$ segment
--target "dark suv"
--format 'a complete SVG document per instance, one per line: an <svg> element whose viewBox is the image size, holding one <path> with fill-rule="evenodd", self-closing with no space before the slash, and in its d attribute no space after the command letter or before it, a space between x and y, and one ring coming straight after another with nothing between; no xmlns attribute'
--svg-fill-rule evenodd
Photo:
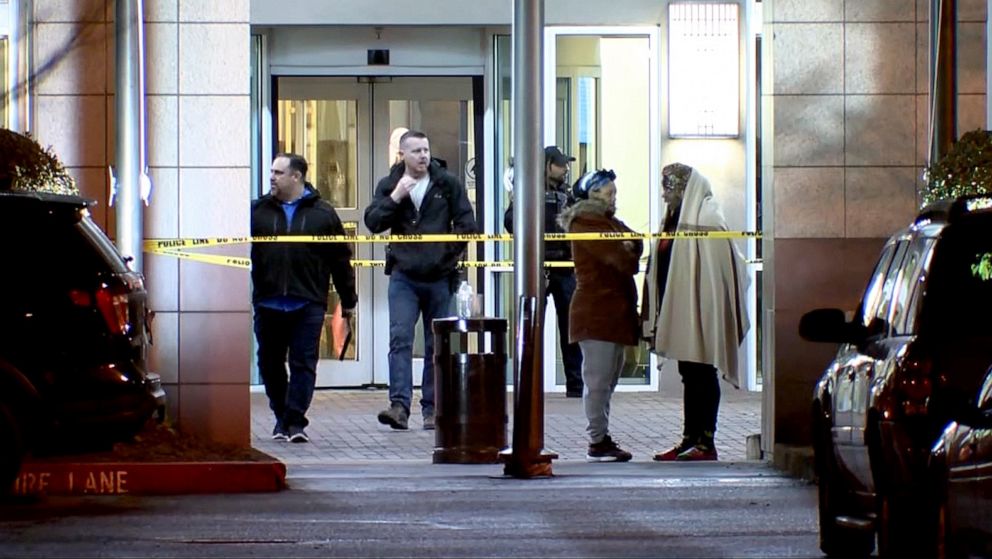
<svg viewBox="0 0 992 559"><path fill-rule="evenodd" d="M799 333L807 340L842 344L816 386L813 403L813 441L818 478L821 550L832 556L867 555L874 549L877 535L880 555L911 555L932 552L936 510L933 487L927 475L930 449L957 410L972 405L992 358L992 212L992 197L972 196L927 207L910 226L892 236L884 246L861 301L850 322L840 309L819 309L802 316Z"/></svg>
<svg viewBox="0 0 992 559"><path fill-rule="evenodd" d="M0 493L15 479L23 456L33 448L77 448L92 442L103 444L130 438L140 430L155 413L164 411L165 396L158 375L145 370L149 320L142 276L128 270L126 262L107 237L90 218L88 208L93 202L74 195L0 192L0 392Z"/></svg>

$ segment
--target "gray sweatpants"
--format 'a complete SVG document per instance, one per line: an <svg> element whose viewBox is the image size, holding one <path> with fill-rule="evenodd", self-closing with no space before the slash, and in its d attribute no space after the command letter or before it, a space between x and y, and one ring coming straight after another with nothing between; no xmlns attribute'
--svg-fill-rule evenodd
<svg viewBox="0 0 992 559"><path fill-rule="evenodd" d="M585 386L583 397L585 412L588 422L587 430L591 443L600 443L609 433L608 429L610 406L610 401L624 364L624 345L595 340L587 340L578 342L583 356L582 375Z"/></svg>

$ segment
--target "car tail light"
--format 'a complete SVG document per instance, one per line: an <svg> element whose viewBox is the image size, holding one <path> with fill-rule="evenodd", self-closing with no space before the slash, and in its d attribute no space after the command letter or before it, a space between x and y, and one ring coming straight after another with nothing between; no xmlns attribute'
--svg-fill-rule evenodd
<svg viewBox="0 0 992 559"><path fill-rule="evenodd" d="M921 415L927 413L927 405L933 389L932 375L933 369L933 363L930 358L909 352L902 361L898 388L903 412L907 415Z"/></svg>
<svg viewBox="0 0 992 559"><path fill-rule="evenodd" d="M129 304L127 292L123 286L113 287L103 284L95 293L96 304L109 329L112 334L125 334L129 329Z"/></svg>

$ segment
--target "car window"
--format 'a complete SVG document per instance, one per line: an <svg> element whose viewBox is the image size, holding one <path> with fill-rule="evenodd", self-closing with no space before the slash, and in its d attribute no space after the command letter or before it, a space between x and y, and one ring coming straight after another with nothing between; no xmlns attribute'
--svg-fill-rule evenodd
<svg viewBox="0 0 992 559"><path fill-rule="evenodd" d="M880 258L872 277L864 299L862 314L863 325L870 331L885 325L887 318L898 268L906 249L908 243L903 241L887 247Z"/></svg>
<svg viewBox="0 0 992 559"><path fill-rule="evenodd" d="M909 243L905 256L898 270L893 270L896 277L888 320L894 335L907 335L915 333L915 311L912 307L914 293L918 292L918 287L923 278L922 272L924 268L923 264L933 243L932 238L918 237Z"/></svg>
<svg viewBox="0 0 992 559"><path fill-rule="evenodd" d="M879 258L873 271L861 303L861 314L863 323L866 327L876 312L885 275L895 251L895 244L888 244L884 248Z"/></svg>
<svg viewBox="0 0 992 559"><path fill-rule="evenodd" d="M98 254L111 270L117 273L123 273L127 271L127 265L116 248L99 227L92 221L87 212L82 215L80 220L76 226L91 246L94 251Z"/></svg>
<svg viewBox="0 0 992 559"><path fill-rule="evenodd" d="M0 224L0 233L4 238L16 240L3 245L4 262L10 264L14 269L23 270L25 274L0 274L0 288L23 290L41 293L54 288L75 287L88 287L95 276L112 271L119 272L123 265L108 258L74 217L63 212L55 212L51 214L33 214L30 228L19 228L13 223Z"/></svg>
<svg viewBox="0 0 992 559"><path fill-rule="evenodd" d="M914 281L908 309L905 314L905 322L902 327L902 331L908 334L914 334L918 333L919 315L920 304L926 290L926 284L934 252L935 240L931 238L926 240L923 256L920 265L918 279Z"/></svg>
<svg viewBox="0 0 992 559"><path fill-rule="evenodd" d="M920 318L920 328L938 336L992 336L992 276L992 222L986 220L984 224L980 221L952 224L945 229L935 246Z"/></svg>

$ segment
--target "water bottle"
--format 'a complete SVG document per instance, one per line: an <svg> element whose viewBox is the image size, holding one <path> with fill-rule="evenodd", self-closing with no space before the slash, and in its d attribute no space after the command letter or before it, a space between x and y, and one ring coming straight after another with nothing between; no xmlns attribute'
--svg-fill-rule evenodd
<svg viewBox="0 0 992 559"><path fill-rule="evenodd" d="M467 318L471 317L473 313L474 291L471 285L467 281L462 280L456 294L456 310L458 318Z"/></svg>

